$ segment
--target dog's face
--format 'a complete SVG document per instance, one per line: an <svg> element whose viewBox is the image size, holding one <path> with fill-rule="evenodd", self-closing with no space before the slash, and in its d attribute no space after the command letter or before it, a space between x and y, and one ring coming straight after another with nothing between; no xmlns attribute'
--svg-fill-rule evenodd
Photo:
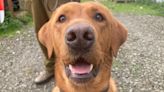
<svg viewBox="0 0 164 92"><path fill-rule="evenodd" d="M57 75L56 76L60 75L60 77L63 76L63 78L62 79L77 86L87 84L94 84L98 83L104 79L110 77L110 70L112 62L112 57L117 55L117 52L121 44L125 41L127 36L127 32L125 28L116 20L108 10L108 9L101 5L96 3L81 3L83 4L72 2L73 3L68 3L58 8L53 14L49 22L44 25L41 29L39 33L39 39L41 43L47 47L49 57L52 57L51 56L54 50L56 58L56 70L61 72Z"/></svg>

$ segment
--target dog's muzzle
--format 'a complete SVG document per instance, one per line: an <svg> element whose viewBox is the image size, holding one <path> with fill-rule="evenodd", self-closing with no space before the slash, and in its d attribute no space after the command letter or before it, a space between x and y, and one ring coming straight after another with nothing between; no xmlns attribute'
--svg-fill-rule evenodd
<svg viewBox="0 0 164 92"><path fill-rule="evenodd" d="M65 35L65 42L67 46L70 51L70 53L76 57L78 57L73 60L71 64L66 65L65 69L67 77L77 83L83 83L87 82L91 79L92 79L96 76L98 72L98 69L94 64L90 63L92 62L87 60L89 59L82 57L84 56L89 52L91 52L91 48L92 48L95 41L94 27L93 29L89 24L85 23L75 23L73 24L67 28Z"/></svg>

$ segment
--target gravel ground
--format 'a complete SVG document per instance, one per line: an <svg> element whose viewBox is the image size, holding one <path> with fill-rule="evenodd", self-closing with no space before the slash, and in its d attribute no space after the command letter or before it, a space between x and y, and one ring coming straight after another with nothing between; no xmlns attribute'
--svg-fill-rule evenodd
<svg viewBox="0 0 164 92"><path fill-rule="evenodd" d="M114 61L112 73L114 78L116 81L118 86L119 92L164 92L164 35L164 17L158 17L146 15L141 16L122 14L116 14L117 17L127 26L129 30L129 34L127 42L121 47L118 57ZM50 92L54 84L53 79L48 82L48 83L40 85L35 85L33 81L40 71L44 69L43 62L44 58L42 53L35 38L34 29L29 27L25 27L23 31L17 31L17 36L10 38L6 38L0 39L0 92Z"/></svg>

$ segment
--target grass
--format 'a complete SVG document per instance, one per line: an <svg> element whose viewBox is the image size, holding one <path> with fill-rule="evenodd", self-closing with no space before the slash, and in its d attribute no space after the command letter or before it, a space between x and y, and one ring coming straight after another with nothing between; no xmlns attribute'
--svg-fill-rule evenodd
<svg viewBox="0 0 164 92"><path fill-rule="evenodd" d="M20 29L24 26L29 24L32 23L32 19L31 14L25 13L27 14L16 17L13 17L10 12L7 11L5 15L5 19L4 23L0 24L0 38L5 37L11 37L15 35L16 31Z"/></svg>
<svg viewBox="0 0 164 92"><path fill-rule="evenodd" d="M143 3L115 3L108 0L102 0L101 3L102 3L109 8L114 12L119 13L126 13L130 14L145 15L149 15L160 16L164 16L164 3L156 4L158 3L147 3L149 4L145 3L147 4ZM92 0L82 0L83 2L88 1L94 1Z"/></svg>

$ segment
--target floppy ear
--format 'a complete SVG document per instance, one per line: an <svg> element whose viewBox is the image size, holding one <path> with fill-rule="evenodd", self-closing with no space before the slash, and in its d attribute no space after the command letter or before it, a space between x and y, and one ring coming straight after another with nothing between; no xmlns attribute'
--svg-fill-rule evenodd
<svg viewBox="0 0 164 92"><path fill-rule="evenodd" d="M112 32L111 36L112 34L111 44L111 48L113 56L116 57L117 55L117 53L121 45L126 41L127 37L127 30L116 18L112 18L114 19L112 26Z"/></svg>
<svg viewBox="0 0 164 92"><path fill-rule="evenodd" d="M47 48L48 58L50 58L52 56L53 50L52 35L53 34L51 34L49 29L48 31L48 23L44 24L41 28L38 33L38 39L42 45L43 45Z"/></svg>

